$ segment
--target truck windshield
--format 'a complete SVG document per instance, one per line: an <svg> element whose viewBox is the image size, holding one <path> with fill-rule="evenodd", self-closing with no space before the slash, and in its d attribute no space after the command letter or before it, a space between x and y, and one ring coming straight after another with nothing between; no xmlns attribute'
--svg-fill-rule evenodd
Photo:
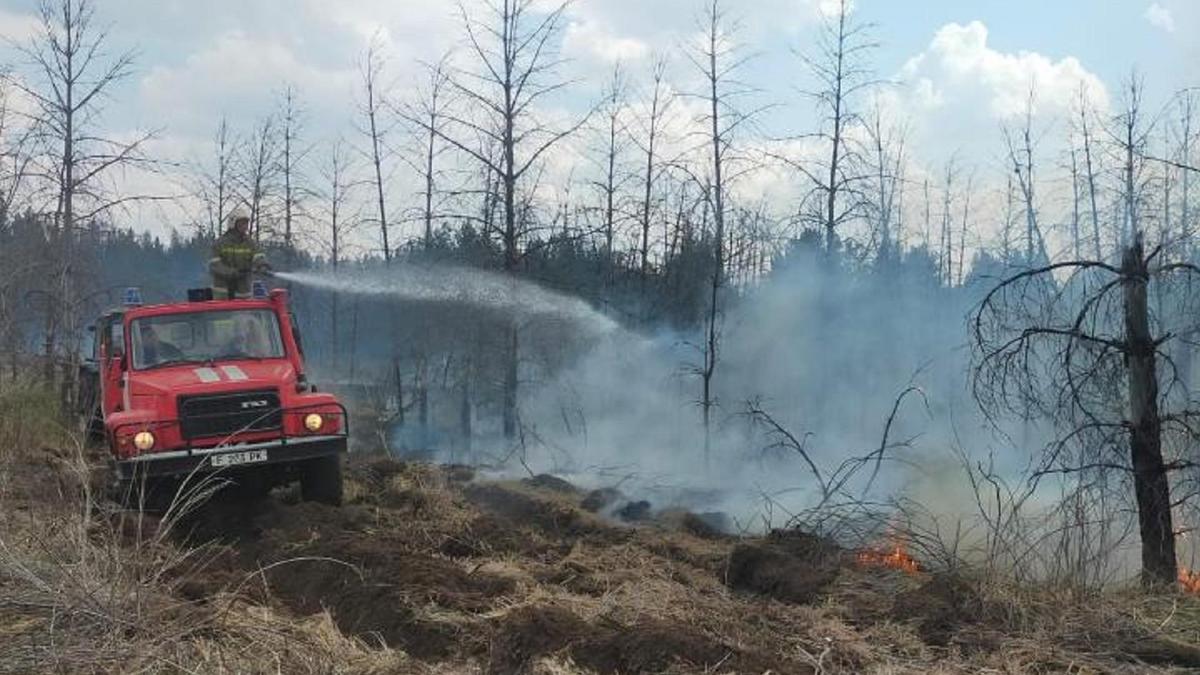
<svg viewBox="0 0 1200 675"><path fill-rule="evenodd" d="M278 321L274 313L268 310L211 311L165 315L135 319L131 322L132 362L134 369L145 369L183 363L202 363L246 359L282 358L284 354Z"/></svg>

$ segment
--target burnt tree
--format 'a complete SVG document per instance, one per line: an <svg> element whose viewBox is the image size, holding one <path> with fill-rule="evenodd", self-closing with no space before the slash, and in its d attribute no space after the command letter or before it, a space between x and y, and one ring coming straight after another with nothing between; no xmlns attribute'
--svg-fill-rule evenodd
<svg viewBox="0 0 1200 675"><path fill-rule="evenodd" d="M856 218L864 203L858 184L868 179L867 172L859 169L863 161L860 150L852 140L863 125L857 106L857 98L875 84L867 61L876 44L869 38L870 25L857 21L853 15L853 8L848 0L837 0L833 10L823 17L822 27L815 44L815 53L802 56L803 62L815 80L816 88L806 93L816 102L823 128L812 136L822 144L823 164L810 170L807 161L792 159L786 162L808 178L814 186L805 201L812 199L820 201L812 218L824 232L826 256L833 256L837 248L837 230L842 224Z"/></svg>
<svg viewBox="0 0 1200 675"><path fill-rule="evenodd" d="M158 170L158 165L147 157L146 148L157 135L153 132L138 132L126 137L108 136L101 127L102 113L113 90L133 73L134 51L109 56L109 31L95 22L95 0L39 0L36 28L27 42L13 44L25 63L25 72L8 77L8 82L28 100L27 110L21 114L39 142L25 174L38 185L38 209L51 215L51 239L45 278L54 280L55 290L47 295L44 348L47 379L53 380L56 359L65 362L64 392L70 391L78 354L74 346L81 338L79 315L86 298L82 263L87 253L75 246L83 231L114 210L135 202L165 198L139 193L121 193L112 188L114 178L124 173L146 173Z"/></svg>
<svg viewBox="0 0 1200 675"><path fill-rule="evenodd" d="M547 121L540 108L570 84L556 75L562 60L555 52L561 38L567 3L544 9L532 0L489 0L469 9L465 2L458 5L467 44L466 67L453 71L448 81L450 89L461 102L462 112L444 114L445 127L426 126L426 131L432 133L484 168L489 184L494 176L501 218L499 225L504 272L515 274L523 257L522 243L532 224L522 203L547 153L582 126L590 115L584 115L576 123L559 126ZM517 437L519 333L517 322L511 321L507 332L503 394L503 433L511 441ZM489 187L485 202L494 190Z"/></svg>
<svg viewBox="0 0 1200 675"><path fill-rule="evenodd" d="M1047 264L1005 278L987 294L972 318L975 358L973 389L977 402L994 421L1003 411L1027 418L1037 416L1046 423L1053 439L1044 447L1033 482L1052 474L1119 475L1131 489L1141 541L1142 581L1147 585L1175 583L1177 576L1173 506L1171 495L1173 480L1195 469L1186 452L1200 437L1200 412L1168 395L1179 379L1169 349L1178 332L1168 323L1178 319L1185 328L1197 311L1191 294L1180 292L1180 284L1200 271L1190 263L1163 262L1161 246L1146 252L1142 233L1135 232L1119 267L1099 260L1077 260ZM1151 285L1178 304L1152 315L1146 299Z"/></svg>

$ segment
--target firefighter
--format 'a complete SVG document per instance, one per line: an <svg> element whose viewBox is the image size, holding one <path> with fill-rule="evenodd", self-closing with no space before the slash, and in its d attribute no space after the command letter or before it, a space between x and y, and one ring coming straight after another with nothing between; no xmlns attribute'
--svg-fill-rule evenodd
<svg viewBox="0 0 1200 675"><path fill-rule="evenodd" d="M164 362L183 358L183 353L178 347L159 338L156 327L142 322L139 333L141 338L141 357L139 365L154 366Z"/></svg>
<svg viewBox="0 0 1200 675"><path fill-rule="evenodd" d="M250 296L253 273L266 273L271 270L263 254L249 234L250 218L242 211L236 210L229 217L229 227L221 237L214 243L209 266L214 296L219 299L246 298Z"/></svg>

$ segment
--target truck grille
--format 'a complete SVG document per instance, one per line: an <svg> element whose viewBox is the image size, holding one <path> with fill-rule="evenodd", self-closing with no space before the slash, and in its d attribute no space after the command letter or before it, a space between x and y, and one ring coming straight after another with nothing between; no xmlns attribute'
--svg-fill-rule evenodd
<svg viewBox="0 0 1200 675"><path fill-rule="evenodd" d="M216 436L227 436L238 432L276 430L281 428L282 422L278 392L274 390L257 390L214 395L201 395L181 397L178 402L181 431L185 440Z"/></svg>

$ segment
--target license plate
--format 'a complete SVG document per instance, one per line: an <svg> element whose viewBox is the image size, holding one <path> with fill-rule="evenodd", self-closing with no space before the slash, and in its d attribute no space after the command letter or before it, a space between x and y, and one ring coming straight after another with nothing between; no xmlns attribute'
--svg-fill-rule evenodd
<svg viewBox="0 0 1200 675"><path fill-rule="evenodd" d="M262 462L267 460L267 450L254 450L215 455L211 459L211 465L214 467L223 467Z"/></svg>

